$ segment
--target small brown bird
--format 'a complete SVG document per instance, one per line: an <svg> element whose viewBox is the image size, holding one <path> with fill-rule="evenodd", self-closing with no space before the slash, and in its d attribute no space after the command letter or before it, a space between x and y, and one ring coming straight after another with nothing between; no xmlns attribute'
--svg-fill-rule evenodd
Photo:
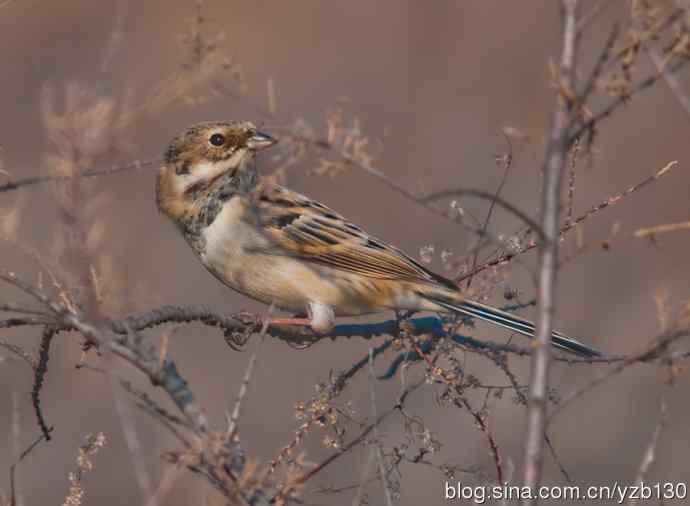
<svg viewBox="0 0 690 506"><path fill-rule="evenodd" d="M281 186L260 181L255 164L255 152L275 144L274 138L259 132L251 122L228 121L200 123L187 129L170 143L157 179L157 202L159 209L175 223L207 269L224 284L247 296L296 314L307 314L308 318L271 318L269 323L309 325L317 332L327 332L333 327L335 317L359 315L389 310L422 310L451 313L478 318L533 338L535 330L533 323L503 311L464 298L454 282L432 272L396 248L370 235L326 206ZM599 356L599 352L555 331L551 340L555 347L583 356Z"/></svg>

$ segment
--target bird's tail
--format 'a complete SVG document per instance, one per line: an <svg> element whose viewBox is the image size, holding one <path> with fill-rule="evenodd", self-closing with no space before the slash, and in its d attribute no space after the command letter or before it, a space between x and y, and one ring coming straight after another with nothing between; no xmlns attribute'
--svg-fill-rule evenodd
<svg viewBox="0 0 690 506"><path fill-rule="evenodd" d="M431 294L425 293L420 296L451 312L480 319L508 329L528 337L533 338L535 334L535 327L534 323L506 312L487 305L467 300L459 300L437 293ZM551 337L551 342L554 347L583 357L599 357L603 354L595 349L585 345L576 340L554 331Z"/></svg>

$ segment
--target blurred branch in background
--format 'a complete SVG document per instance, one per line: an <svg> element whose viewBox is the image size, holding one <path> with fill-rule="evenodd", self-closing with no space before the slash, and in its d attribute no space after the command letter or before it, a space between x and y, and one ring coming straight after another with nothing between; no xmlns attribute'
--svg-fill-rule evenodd
<svg viewBox="0 0 690 506"><path fill-rule="evenodd" d="M40 176L25 178L14 180L6 176L7 182L0 185L0 193L18 189L23 187L52 182L64 182L73 177L87 178L118 174L124 172L136 171L149 168L156 167L160 164L161 159L152 159L154 160L135 161L126 165L102 169L89 169L76 176L52 175Z"/></svg>

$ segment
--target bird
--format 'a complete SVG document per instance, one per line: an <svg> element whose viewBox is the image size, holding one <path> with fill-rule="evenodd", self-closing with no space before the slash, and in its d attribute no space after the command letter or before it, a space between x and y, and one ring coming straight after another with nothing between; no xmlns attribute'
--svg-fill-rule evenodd
<svg viewBox="0 0 690 506"><path fill-rule="evenodd" d="M255 155L277 143L276 139L258 129L252 122L231 120L196 123L175 137L168 145L156 180L156 199L159 210L173 222L207 270L226 286L249 297L291 313L292 317L271 316L268 325L302 325L324 335L334 327L336 317L364 315L388 310L430 311L480 319L528 337L534 337L535 325L529 320L465 297L456 283L430 270L399 249L375 237L324 204L259 176ZM599 357L599 351L559 332L553 332L551 342L554 347L583 357Z"/></svg>

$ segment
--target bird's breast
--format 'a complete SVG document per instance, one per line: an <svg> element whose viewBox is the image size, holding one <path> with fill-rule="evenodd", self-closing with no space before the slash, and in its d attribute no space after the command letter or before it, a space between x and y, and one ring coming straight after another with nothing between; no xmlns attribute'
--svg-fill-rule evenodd
<svg viewBox="0 0 690 506"><path fill-rule="evenodd" d="M221 276L221 280L229 284L234 285L241 271L247 268L247 263L252 259L248 252L251 248L257 249L266 246L266 241L253 224L248 219L247 203L242 199L237 197L229 200L222 205L221 209L216 212L214 218L200 233L203 245L200 255L203 262L214 274Z"/></svg>
<svg viewBox="0 0 690 506"><path fill-rule="evenodd" d="M206 268L224 284L246 295L268 304L274 304L279 308L297 312L305 312L310 303L314 302L333 307L337 314L361 314L376 311L376 304L363 294L368 288L346 274L312 264L289 254L270 241L248 218L246 204L241 199L233 198L226 203L210 225L201 231L201 247L197 252Z"/></svg>

